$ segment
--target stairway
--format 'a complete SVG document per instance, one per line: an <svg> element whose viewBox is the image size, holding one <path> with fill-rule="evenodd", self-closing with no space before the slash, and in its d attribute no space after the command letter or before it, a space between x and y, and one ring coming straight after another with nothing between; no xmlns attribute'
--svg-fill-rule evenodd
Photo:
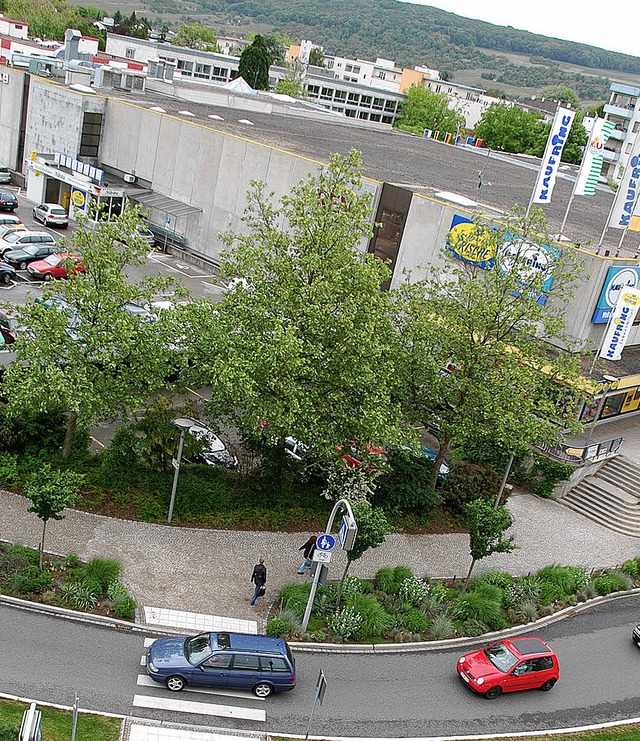
<svg viewBox="0 0 640 741"><path fill-rule="evenodd" d="M619 533L640 538L640 466L629 458L619 455L609 460L593 475L587 476L559 500L564 505L600 524Z"/></svg>

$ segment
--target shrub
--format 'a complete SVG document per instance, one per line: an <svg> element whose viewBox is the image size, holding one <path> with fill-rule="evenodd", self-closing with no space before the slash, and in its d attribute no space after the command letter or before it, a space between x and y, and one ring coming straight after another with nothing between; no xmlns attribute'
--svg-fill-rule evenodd
<svg viewBox="0 0 640 741"><path fill-rule="evenodd" d="M442 584L433 582L429 584L429 599L434 601L436 604L440 604L451 597L452 591Z"/></svg>
<svg viewBox="0 0 640 741"><path fill-rule="evenodd" d="M127 591L123 584L118 580L114 580L108 585L107 592L107 597L112 603L117 604L127 597L129 596Z"/></svg>
<svg viewBox="0 0 640 741"><path fill-rule="evenodd" d="M400 584L398 591L398 598L404 602L416 606L421 605L429 594L429 585L422 580L415 576L403 580Z"/></svg>
<svg viewBox="0 0 640 741"><path fill-rule="evenodd" d="M638 563L636 559L631 559L624 562L619 570L631 577L634 578L638 577L639 573L639 567Z"/></svg>
<svg viewBox="0 0 640 741"><path fill-rule="evenodd" d="M6 485L11 486L19 483L18 456L8 452L0 451L0 482Z"/></svg>
<svg viewBox="0 0 640 741"><path fill-rule="evenodd" d="M135 618L136 602L129 596L114 606L114 613L116 618L127 620L132 620Z"/></svg>
<svg viewBox="0 0 640 741"><path fill-rule="evenodd" d="M518 605L510 612L514 623L526 623L535 621L538 617L538 610L536 605L531 602L525 602Z"/></svg>
<svg viewBox="0 0 640 741"><path fill-rule="evenodd" d="M287 624L287 631L288 635L293 635L301 631L301 621L297 615L297 614L292 611L288 610L281 610L278 616L281 619Z"/></svg>
<svg viewBox="0 0 640 741"><path fill-rule="evenodd" d="M482 596L483 600L494 602L500 605L502 604L503 590L499 587L489 583L480 580L480 581L477 580L471 583L467 591L476 593Z"/></svg>
<svg viewBox="0 0 640 741"><path fill-rule="evenodd" d="M481 591L469 591L458 596L454 601L451 612L453 617L463 622L472 620L484 623L495 630L505 627L505 619L502 613L501 607L499 602L486 599L484 595Z"/></svg>
<svg viewBox="0 0 640 741"><path fill-rule="evenodd" d="M397 590L397 586L395 578L394 570L388 567L384 567L377 572L374 578L374 585L376 589L391 595L396 594Z"/></svg>
<svg viewBox="0 0 640 741"><path fill-rule="evenodd" d="M41 570L36 566L29 565L22 573L14 573L6 580L5 584L10 591L14 591L26 596L30 595L39 594L52 588L54 584L53 576L49 571Z"/></svg>
<svg viewBox="0 0 640 741"><path fill-rule="evenodd" d="M504 589L512 584L514 580L512 575L506 572L490 571L477 577L473 582L484 582Z"/></svg>
<svg viewBox="0 0 640 741"><path fill-rule="evenodd" d="M615 570L597 576L593 581L594 586L598 594L603 596L613 592L622 591L626 591L633 588L633 581L630 577L619 570Z"/></svg>
<svg viewBox="0 0 640 741"><path fill-rule="evenodd" d="M404 565L397 565L394 570L394 579L397 586L399 587L400 583L406 579L412 578L414 575L411 569Z"/></svg>
<svg viewBox="0 0 640 741"><path fill-rule="evenodd" d="M393 621L391 617L384 609L377 599L371 595L357 594L348 603L361 618L362 621L355 634L360 639L383 636L392 627Z"/></svg>
<svg viewBox="0 0 640 741"><path fill-rule="evenodd" d="M5 725L0 725L0 741L18 741L20 728L18 725L3 724Z"/></svg>
<svg viewBox="0 0 640 741"><path fill-rule="evenodd" d="M28 560L23 555L12 553L10 549L2 544L0 544L0 588L5 588L9 579L16 573L20 573L29 568L30 564Z"/></svg>
<svg viewBox="0 0 640 741"><path fill-rule="evenodd" d="M357 613L352 606L346 606L328 618L328 628L335 637L342 641L344 641L353 636L359 629L363 621L362 617Z"/></svg>
<svg viewBox="0 0 640 741"><path fill-rule="evenodd" d="M570 478L573 472L573 467L565 464L550 460L544 456L535 453L533 457L534 463L534 478L532 488L535 494L548 499L552 494L557 484Z"/></svg>
<svg viewBox="0 0 640 741"><path fill-rule="evenodd" d="M342 589L341 598L342 602L347 603L351 597L364 591L364 582L360 579L356 577L347 576L344 581ZM335 605L337 600L337 596L340 588L340 580L327 582L321 591L326 594L329 602Z"/></svg>
<svg viewBox="0 0 640 741"><path fill-rule="evenodd" d="M65 561L65 565L69 568L77 568L80 564L80 559L75 553L71 553L66 556Z"/></svg>
<svg viewBox="0 0 640 741"><path fill-rule="evenodd" d="M434 492L429 485L434 462L422 454L413 454L409 451L402 451L393 451L386 457L390 470L385 472L376 479L376 486L372 499L372 505L381 507L389 514L396 517L414 512L422 523L428 522L434 514L434 510L441 500L438 492Z"/></svg>
<svg viewBox="0 0 640 741"><path fill-rule="evenodd" d="M479 621L475 620L467 620L462 624L461 629L464 636L473 637L482 635L490 631L487 625Z"/></svg>
<svg viewBox="0 0 640 741"><path fill-rule="evenodd" d="M311 584L307 583L306 584L292 583L283 587L278 593L276 599L276 603L283 609L293 611L301 620L304 615L305 609L308 601L311 588Z"/></svg>
<svg viewBox="0 0 640 741"><path fill-rule="evenodd" d="M447 615L440 613L434 617L430 628L430 632L434 640L443 640L451 637L456 632L452 621Z"/></svg>
<svg viewBox="0 0 640 741"><path fill-rule="evenodd" d="M268 622L266 628L266 635L273 637L284 637L289 634L288 625L286 621L279 617L275 617Z"/></svg>
<svg viewBox="0 0 640 741"><path fill-rule="evenodd" d="M544 606L549 605L555 602L563 601L566 597L566 593L561 586L554 582L543 582L540 589L539 600L540 604Z"/></svg>
<svg viewBox="0 0 640 741"><path fill-rule="evenodd" d="M526 602L536 602L539 596L541 587L540 582L536 576L519 577L512 585L503 590L502 604L505 608L509 609Z"/></svg>
<svg viewBox="0 0 640 741"><path fill-rule="evenodd" d="M412 609L402 615L401 618L402 625L410 632L420 634L426 632L428 625L428 621L426 615L422 612L418 610Z"/></svg>
<svg viewBox="0 0 640 741"><path fill-rule="evenodd" d="M117 580L121 571L121 567L120 563L114 560L98 558L92 558L82 569L82 580L93 580L101 586L101 593L106 592L110 583Z"/></svg>
<svg viewBox="0 0 640 741"><path fill-rule="evenodd" d="M13 555L20 556L34 566L39 566L40 558L39 550L20 545L15 545L11 547L9 552Z"/></svg>
<svg viewBox="0 0 640 741"><path fill-rule="evenodd" d="M93 609L98 603L100 594L96 594L95 586L90 583L78 582L72 582L65 585L63 591L63 598L69 602L71 606L78 610L88 610Z"/></svg>
<svg viewBox="0 0 640 741"><path fill-rule="evenodd" d="M555 589L547 589L548 594L558 594L552 601L560 600L574 593L583 588L589 582L589 578L585 570L579 567L553 565L549 565L539 570L536 575L542 584L543 594L545 585L554 585Z"/></svg>
<svg viewBox="0 0 640 741"><path fill-rule="evenodd" d="M483 499L487 501L493 501L495 494L499 489L502 477L490 466L485 464L480 465L467 462L456 461L441 489L444 506L450 511L458 515L464 515L466 504L476 499ZM505 491L503 498L503 503L509 493Z"/></svg>

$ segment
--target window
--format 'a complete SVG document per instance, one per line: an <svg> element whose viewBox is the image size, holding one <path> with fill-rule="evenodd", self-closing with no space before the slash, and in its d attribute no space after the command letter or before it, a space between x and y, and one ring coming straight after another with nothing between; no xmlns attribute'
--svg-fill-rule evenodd
<svg viewBox="0 0 640 741"><path fill-rule="evenodd" d="M221 669L225 669L229 668L232 658L231 654L225 654L219 653L213 655L203 663L203 666L207 668Z"/></svg>
<svg viewBox="0 0 640 741"><path fill-rule="evenodd" d="M129 47L125 49L125 58L130 59L134 59L135 57L135 48L134 48Z"/></svg>
<svg viewBox="0 0 640 741"><path fill-rule="evenodd" d="M352 72L353 70L353 66L350 64L346 64L345 67L345 71L348 72Z"/></svg>
<svg viewBox="0 0 640 741"><path fill-rule="evenodd" d="M211 69L211 65L196 63L195 68L194 77L199 78L206 79L210 79Z"/></svg>
<svg viewBox="0 0 640 741"><path fill-rule="evenodd" d="M334 96L334 100L337 101L346 101L347 95L346 91L336 90Z"/></svg>
<svg viewBox="0 0 640 741"><path fill-rule="evenodd" d="M193 67L193 63L185 60L178 60L177 65L177 69L185 76L192 76Z"/></svg>
<svg viewBox="0 0 640 741"><path fill-rule="evenodd" d="M397 105L397 101L389 100L388 99L385 103L384 109L385 111L394 113L396 111Z"/></svg>
<svg viewBox="0 0 640 741"><path fill-rule="evenodd" d="M356 93L349 93L348 96L348 103L355 105L358 105L360 99L360 95Z"/></svg>
<svg viewBox="0 0 640 741"><path fill-rule="evenodd" d="M211 79L216 80L228 81L229 76L229 72L226 68L216 67L214 65L213 69Z"/></svg>
<svg viewBox="0 0 640 741"><path fill-rule="evenodd" d="M237 654L233 656L233 670L260 671L258 656L248 655L239 655Z"/></svg>
<svg viewBox="0 0 640 741"><path fill-rule="evenodd" d="M361 69L360 66L358 66L354 65L352 70L354 74L359 74Z"/></svg>
<svg viewBox="0 0 640 741"><path fill-rule="evenodd" d="M360 102L361 106L366 107L371 107L372 101L372 96L363 95Z"/></svg>
<svg viewBox="0 0 640 741"><path fill-rule="evenodd" d="M373 108L377 110L381 110L383 109L384 101L382 98L374 98L373 103Z"/></svg>
<svg viewBox="0 0 640 741"><path fill-rule="evenodd" d="M261 657L261 667L262 671L279 672L291 672L289 667L283 658L271 657Z"/></svg>
<svg viewBox="0 0 640 741"><path fill-rule="evenodd" d="M99 147L102 123L102 114L98 113L92 113L84 112L79 153L79 157L98 157L98 151Z"/></svg>

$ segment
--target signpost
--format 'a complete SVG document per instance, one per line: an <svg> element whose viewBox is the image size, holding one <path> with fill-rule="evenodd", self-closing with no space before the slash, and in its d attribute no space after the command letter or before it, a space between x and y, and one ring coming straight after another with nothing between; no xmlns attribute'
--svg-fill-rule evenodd
<svg viewBox="0 0 640 741"><path fill-rule="evenodd" d="M326 679L322 670L320 670L316 684L314 700L305 737L305 741L308 741L310 729L316 706L318 701L322 706L327 684Z"/></svg>

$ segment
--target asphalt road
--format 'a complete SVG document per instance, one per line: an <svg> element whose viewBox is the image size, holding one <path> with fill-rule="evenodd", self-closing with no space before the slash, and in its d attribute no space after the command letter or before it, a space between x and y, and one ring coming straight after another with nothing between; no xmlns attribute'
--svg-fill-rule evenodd
<svg viewBox="0 0 640 741"><path fill-rule="evenodd" d="M211 692L170 693L162 687L137 685L138 676L145 674L140 662L144 652L143 637L7 607L0 605L0 645L4 646L0 672L0 692L70 706L75 689L83 708L181 723L283 734L305 734L318 671L323 669L328 685L323 707L318 707L311 733L355 737L418 737L456 734L509 733L574 726L640 717L640 652L631 642L631 629L640 619L640 595L633 595L594 608L535 632L550 642L560 657L561 680L550 693L534 691L504 695L490 702L476 695L460 682L454 670L456 658L471 648L380 655L296 653L298 683L295 691L260 701L248 693L233 697ZM202 703L203 710L212 703L243 712L246 708L266 711L266 722L231 719L161 709L149 710L134 705L134 697L156 697L161 704L174 699Z"/></svg>

